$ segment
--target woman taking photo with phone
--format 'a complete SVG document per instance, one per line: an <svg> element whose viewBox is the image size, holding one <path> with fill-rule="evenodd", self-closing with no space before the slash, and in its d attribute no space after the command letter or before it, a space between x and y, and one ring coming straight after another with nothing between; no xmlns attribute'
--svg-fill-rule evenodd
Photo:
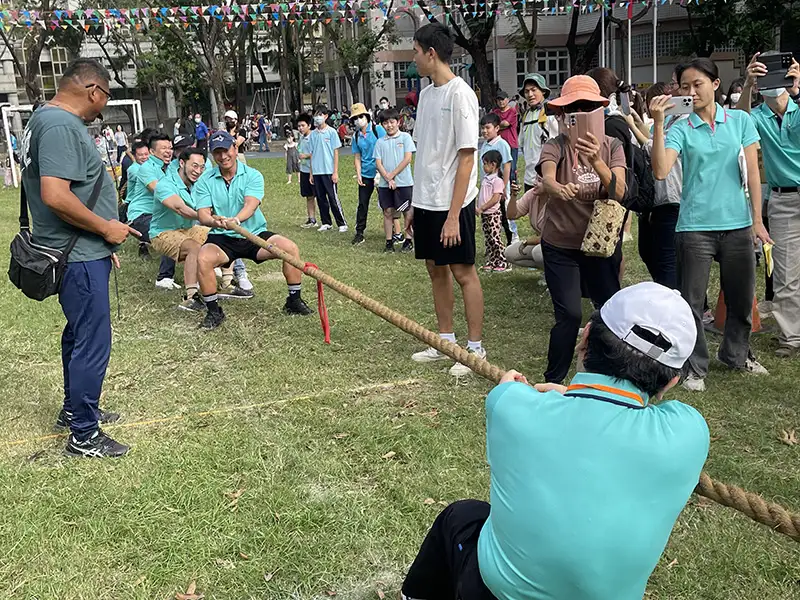
<svg viewBox="0 0 800 600"><path fill-rule="evenodd" d="M565 379L571 365L575 343L582 317L581 286L582 279L594 304L598 308L620 289L617 260L612 256L605 258L583 254L581 247L597 199L614 198L620 199L625 195L626 167L624 148L619 141L604 134L603 111L610 101L601 95L597 83L588 76L578 75L566 80L560 97L551 101L547 107L557 115L562 131L568 131L566 119L578 113L581 121L599 109L599 131L586 131L585 137L576 138L565 132L544 144L536 171L541 175L543 193L548 197L545 221L542 227L542 249L546 282L550 291L556 321L550 333L547 370L544 375L546 382L559 383Z"/></svg>
<svg viewBox="0 0 800 600"><path fill-rule="evenodd" d="M656 180L665 180L674 164L680 156L683 169L683 188L676 232L676 243L679 289L692 309L698 334L694 352L689 360L690 372L683 386L692 391L704 391L709 364L709 355L702 323L703 307L712 261L719 261L721 285L727 310L724 334L717 358L731 368L757 374L769 374L750 352L751 312L755 289L755 237L766 243L771 241L762 221L761 187L757 156L758 135L747 113L723 108L715 99L720 83L717 66L708 58L698 58L677 68L676 73L680 86L676 96L690 96L693 100L693 112L687 119L675 122L665 139L664 115L674 109L680 98L663 95L652 99L650 110L654 123L651 160Z"/></svg>

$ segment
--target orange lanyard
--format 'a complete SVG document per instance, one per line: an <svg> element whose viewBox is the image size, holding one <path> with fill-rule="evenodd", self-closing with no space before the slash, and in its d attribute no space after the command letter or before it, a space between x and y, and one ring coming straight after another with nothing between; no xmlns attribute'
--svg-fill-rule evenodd
<svg viewBox="0 0 800 600"><path fill-rule="evenodd" d="M572 384L567 388L567 392L585 389L591 389L621 396L638 402L642 406L646 405L643 399L640 395L628 391L608 386L597 384Z"/></svg>

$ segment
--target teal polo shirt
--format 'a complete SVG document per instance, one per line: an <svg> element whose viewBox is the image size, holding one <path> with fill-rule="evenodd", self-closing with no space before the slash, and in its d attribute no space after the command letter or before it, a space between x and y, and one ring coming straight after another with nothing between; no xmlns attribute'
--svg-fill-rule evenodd
<svg viewBox="0 0 800 600"><path fill-rule="evenodd" d="M386 133L385 129L380 125L376 126L374 132L372 123L368 123L365 134L359 131L353 134L352 150L353 154L359 154L361 159L361 174L363 179L375 179L377 172L374 151L377 141L385 137Z"/></svg>
<svg viewBox="0 0 800 600"><path fill-rule="evenodd" d="M163 232L191 228L195 222L191 219L185 218L163 204L166 199L175 195L179 196L184 203L191 208L195 208L190 190L180 177L177 170L169 169L164 177L159 180L154 193L154 205L149 232L150 240Z"/></svg>
<svg viewBox="0 0 800 600"><path fill-rule="evenodd" d="M146 162L141 165L141 167L138 172L138 177L140 181L145 187L151 183L159 181L165 175L165 165L163 161L151 154Z"/></svg>
<svg viewBox="0 0 800 600"><path fill-rule="evenodd" d="M478 561L483 581L498 600L642 600L648 580L664 549L677 518L697 483L709 449L709 430L702 416L694 408L674 400L651 405L648 396L629 382L598 374L578 373L564 395L555 391L541 393L522 383L507 383L495 387L486 399L487 455L491 478L491 511L478 540Z"/></svg>
<svg viewBox="0 0 800 600"><path fill-rule="evenodd" d="M218 166L211 170L208 175L202 177L193 185L192 194L196 209L207 208L212 208L215 215L231 218L236 216L244 206L244 200L246 196L255 197L261 202L264 196L264 179L262 174L255 169L237 161L236 172L229 185L224 179ZM259 205L250 218L240 224L243 228L256 235L267 230L267 223ZM214 228L209 233L226 235L242 238L236 232L224 229Z"/></svg>
<svg viewBox="0 0 800 600"><path fill-rule="evenodd" d="M139 216L147 214L152 214L153 202L153 196L141 181L139 177L142 165L134 162L128 169L127 173L128 177L126 192L126 200L128 204L127 218L130 223Z"/></svg>
<svg viewBox="0 0 800 600"><path fill-rule="evenodd" d="M739 152L742 147L747 147L759 141L759 135L749 115L742 111L724 108L717 103L714 127L710 126L694 113L684 120L677 121L667 133L665 147L675 150L680 154L683 170L683 185L681 205L676 231L727 231L752 226L751 208L744 190L739 164Z"/></svg>
<svg viewBox="0 0 800 600"><path fill-rule="evenodd" d="M786 111L780 122L777 115L764 103L752 110L751 117L761 138L761 145L764 158L764 169L769 187L793 187L800 186L800 106L790 100Z"/></svg>

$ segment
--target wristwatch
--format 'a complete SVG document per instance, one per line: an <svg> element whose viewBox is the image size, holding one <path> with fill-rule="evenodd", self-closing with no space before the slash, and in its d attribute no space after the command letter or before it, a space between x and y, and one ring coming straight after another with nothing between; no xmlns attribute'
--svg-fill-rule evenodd
<svg viewBox="0 0 800 600"><path fill-rule="evenodd" d="M790 97L795 103L800 104L800 92L797 93L799 94L794 95L790 93Z"/></svg>

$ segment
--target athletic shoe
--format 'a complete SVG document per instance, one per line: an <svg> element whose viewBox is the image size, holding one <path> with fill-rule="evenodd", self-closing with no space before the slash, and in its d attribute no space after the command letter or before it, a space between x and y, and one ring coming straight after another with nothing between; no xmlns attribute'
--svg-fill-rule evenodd
<svg viewBox="0 0 800 600"><path fill-rule="evenodd" d="M339 234L340 233L346 233L349 229L347 225L342 225L338 227Z"/></svg>
<svg viewBox="0 0 800 600"><path fill-rule="evenodd" d="M518 233L512 233L511 241L510 243L512 244L520 241L518 240L520 239Z"/></svg>
<svg viewBox="0 0 800 600"><path fill-rule="evenodd" d="M214 269L215 275L218 278L222 278L223 274L222 275L222 270L219 266Z"/></svg>
<svg viewBox="0 0 800 600"><path fill-rule="evenodd" d="M393 234L393 235L392 239L394 243L402 243L404 240L404 236L401 232L400 234Z"/></svg>
<svg viewBox="0 0 800 600"><path fill-rule="evenodd" d="M715 320L715 316L713 312L710 310L706 311L705 311L702 317L702 322L704 326L708 325L713 324Z"/></svg>
<svg viewBox="0 0 800 600"><path fill-rule="evenodd" d="M365 239L362 233L356 233L352 241L352 245L355 246L365 243Z"/></svg>
<svg viewBox="0 0 800 600"><path fill-rule="evenodd" d="M686 389L690 391L697 392L706 392L706 387L704 379L697 376L691 373L684 381L682 385Z"/></svg>
<svg viewBox="0 0 800 600"><path fill-rule="evenodd" d="M323 224L319 226L318 231L320 232L324 232L328 231L332 229L332 225L328 224Z"/></svg>
<svg viewBox="0 0 800 600"><path fill-rule="evenodd" d="M296 297L288 296L282 311L286 314L293 315L309 315L313 313L313 311L304 301L301 297L295 296Z"/></svg>
<svg viewBox="0 0 800 600"><path fill-rule="evenodd" d="M244 275L237 278L237 283L238 287L247 292L248 291L252 292L254 288L248 277L246 273Z"/></svg>
<svg viewBox="0 0 800 600"><path fill-rule="evenodd" d="M384 249L384 253L393 253L395 252L394 245L394 241L392 240L388 240L390 241L386 241L386 244Z"/></svg>
<svg viewBox="0 0 800 600"><path fill-rule="evenodd" d="M318 224L316 220L309 218L308 218L306 222L301 225L300 227L304 229L316 228Z"/></svg>
<svg viewBox="0 0 800 600"><path fill-rule="evenodd" d="M449 372L453 376L459 377L468 375L472 373L471 369L465 365L461 363L455 363L451 368ZM468 349L468 352L475 355L479 358L484 359L486 358L486 353L485 349L481 347L479 350Z"/></svg>
<svg viewBox="0 0 800 600"><path fill-rule="evenodd" d="M405 253L413 251L413 241L410 239L405 239L403 242L402 246L400 251L404 253Z"/></svg>
<svg viewBox="0 0 800 600"><path fill-rule="evenodd" d="M412 354L412 361L423 363L449 360L449 357L432 347L428 347L426 350Z"/></svg>
<svg viewBox="0 0 800 600"><path fill-rule="evenodd" d="M217 293L218 297L222 299L248 299L254 297L254 292L252 290L246 290L238 286L231 285L220 288Z"/></svg>
<svg viewBox="0 0 800 600"><path fill-rule="evenodd" d="M181 286L179 284L175 283L174 279L170 278L166 278L155 281L155 286L160 289L167 290L171 291L177 289L181 289Z"/></svg>
<svg viewBox="0 0 800 600"><path fill-rule="evenodd" d="M68 428L71 420L71 414L68 413L62 408L57 418L54 428L57 430L63 430ZM99 410L99 422L102 424L107 424L114 423L120 420L121 416L117 413L100 409Z"/></svg>
<svg viewBox="0 0 800 600"><path fill-rule="evenodd" d="M225 319L225 315L220 307L219 310L213 312L208 310L203 321L200 325L200 328L207 330L217 329L223 322Z"/></svg>
<svg viewBox="0 0 800 600"><path fill-rule="evenodd" d="M759 313L762 318L767 318L773 316L773 302L771 301L765 300L758 303L757 307Z"/></svg>
<svg viewBox="0 0 800 600"><path fill-rule="evenodd" d="M206 307L200 295L196 294L191 298L186 298L176 307L180 310L192 312L202 312Z"/></svg>
<svg viewBox="0 0 800 600"><path fill-rule="evenodd" d="M78 441L71 434L69 437L63 453L67 456L78 457L105 458L106 457L121 457L129 451L129 447L115 441L99 428L90 438L84 441Z"/></svg>
<svg viewBox="0 0 800 600"><path fill-rule="evenodd" d="M743 370L746 372L759 375L769 375L768 370L759 363L755 358L749 357L746 361Z"/></svg>
<svg viewBox="0 0 800 600"><path fill-rule="evenodd" d="M498 273L503 273L512 271L512 269L511 265L509 265L505 267L496 267L492 268L492 271Z"/></svg>
<svg viewBox="0 0 800 600"><path fill-rule="evenodd" d="M796 347L781 344L775 352L775 356L779 358L792 358L798 355L800 349Z"/></svg>

